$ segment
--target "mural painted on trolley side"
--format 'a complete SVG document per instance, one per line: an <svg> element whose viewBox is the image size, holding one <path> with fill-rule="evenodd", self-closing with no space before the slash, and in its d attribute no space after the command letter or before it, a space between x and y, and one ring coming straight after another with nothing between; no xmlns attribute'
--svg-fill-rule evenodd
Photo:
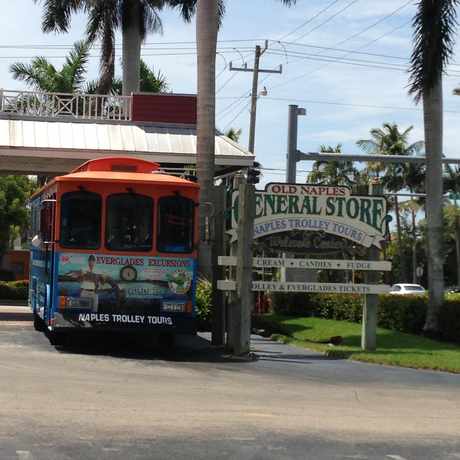
<svg viewBox="0 0 460 460"><path fill-rule="evenodd" d="M80 321L143 323L146 314L193 313L193 295L195 288L195 261L189 258L172 258L125 256L115 256L103 254L86 254L62 253L58 255L59 264L58 275L59 310L63 317L78 319ZM166 325L172 325L172 318L157 317Z"/></svg>

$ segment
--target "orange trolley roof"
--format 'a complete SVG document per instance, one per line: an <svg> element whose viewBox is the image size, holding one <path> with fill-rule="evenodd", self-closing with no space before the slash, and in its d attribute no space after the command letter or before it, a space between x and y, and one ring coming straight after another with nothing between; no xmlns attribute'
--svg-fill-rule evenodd
<svg viewBox="0 0 460 460"><path fill-rule="evenodd" d="M55 182L76 182L80 181L117 182L141 183L155 185L176 186L199 189L199 185L194 182L174 176L165 174L158 172L159 168L159 164L130 157L104 157L95 160L91 160L85 163L68 174L56 177L50 183L45 185L42 190L47 188Z"/></svg>

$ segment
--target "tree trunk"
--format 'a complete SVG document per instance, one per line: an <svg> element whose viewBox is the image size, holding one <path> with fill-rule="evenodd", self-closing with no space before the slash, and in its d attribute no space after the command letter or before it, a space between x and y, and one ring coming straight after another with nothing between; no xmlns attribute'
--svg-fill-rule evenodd
<svg viewBox="0 0 460 460"><path fill-rule="evenodd" d="M197 171L200 188L200 202L201 206L200 219L201 232L200 253L200 271L211 278L212 275L212 244L203 231L207 224L212 223L212 209L215 163L215 72L218 25L218 15L217 2L213 0L197 0L197 13L196 32L198 65L197 118ZM211 238L213 233L211 228Z"/></svg>
<svg viewBox="0 0 460 460"><path fill-rule="evenodd" d="M456 252L457 272L457 286L460 286L460 217L458 214L456 217L456 223L455 227L456 237L455 239L456 243Z"/></svg>
<svg viewBox="0 0 460 460"><path fill-rule="evenodd" d="M141 46L140 23L140 5L138 0L129 1L127 8L125 6L122 28L122 48L123 86L122 91L123 95L130 95L134 92L138 92L140 87L140 62Z"/></svg>
<svg viewBox="0 0 460 460"><path fill-rule="evenodd" d="M443 118L442 77L440 73L438 81L433 89L424 91L423 100L424 114L425 141L427 156L426 189L427 196L426 201L428 248L428 278L429 300L426 319L423 331L429 335L436 334L439 328L438 315L444 299L443 249L442 245L443 237L443 191L442 168L443 142Z"/></svg>
<svg viewBox="0 0 460 460"><path fill-rule="evenodd" d="M115 72L115 49L113 39L113 34L111 30L111 24L104 24L104 35L102 39L102 55L100 65L100 76L97 91L98 94L109 94L111 90Z"/></svg>
<svg viewBox="0 0 460 460"><path fill-rule="evenodd" d="M419 283L418 282L417 271L417 248L416 225L416 211L412 208L411 207L412 223L412 236L413 240L412 249L412 282L415 284Z"/></svg>
<svg viewBox="0 0 460 460"><path fill-rule="evenodd" d="M400 265L399 282L405 282L407 275L407 266L404 251L402 239L402 232L398 198L395 194L395 208L396 222L398 238L398 252L400 261Z"/></svg>

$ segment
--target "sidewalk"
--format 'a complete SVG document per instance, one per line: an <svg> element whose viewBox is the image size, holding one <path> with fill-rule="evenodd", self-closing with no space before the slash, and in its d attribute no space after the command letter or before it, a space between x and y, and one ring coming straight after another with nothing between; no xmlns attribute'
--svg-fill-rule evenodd
<svg viewBox="0 0 460 460"><path fill-rule="evenodd" d="M33 316L31 310L28 306L1 305L0 306L0 321L33 321Z"/></svg>

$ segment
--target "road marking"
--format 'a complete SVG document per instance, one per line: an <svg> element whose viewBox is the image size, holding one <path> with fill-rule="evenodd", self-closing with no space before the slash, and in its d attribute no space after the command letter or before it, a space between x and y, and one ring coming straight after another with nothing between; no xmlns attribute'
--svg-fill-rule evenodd
<svg viewBox="0 0 460 460"><path fill-rule="evenodd" d="M121 450L119 448L103 447L102 449L103 451L112 452L117 452Z"/></svg>
<svg viewBox="0 0 460 460"><path fill-rule="evenodd" d="M33 456L30 452L31 451L23 450L17 450L16 452L18 459L19 460L33 460L34 457Z"/></svg>
<svg viewBox="0 0 460 460"><path fill-rule="evenodd" d="M386 457L391 459L394 460L408 460L403 457L398 455L389 454L391 455L386 455Z"/></svg>

